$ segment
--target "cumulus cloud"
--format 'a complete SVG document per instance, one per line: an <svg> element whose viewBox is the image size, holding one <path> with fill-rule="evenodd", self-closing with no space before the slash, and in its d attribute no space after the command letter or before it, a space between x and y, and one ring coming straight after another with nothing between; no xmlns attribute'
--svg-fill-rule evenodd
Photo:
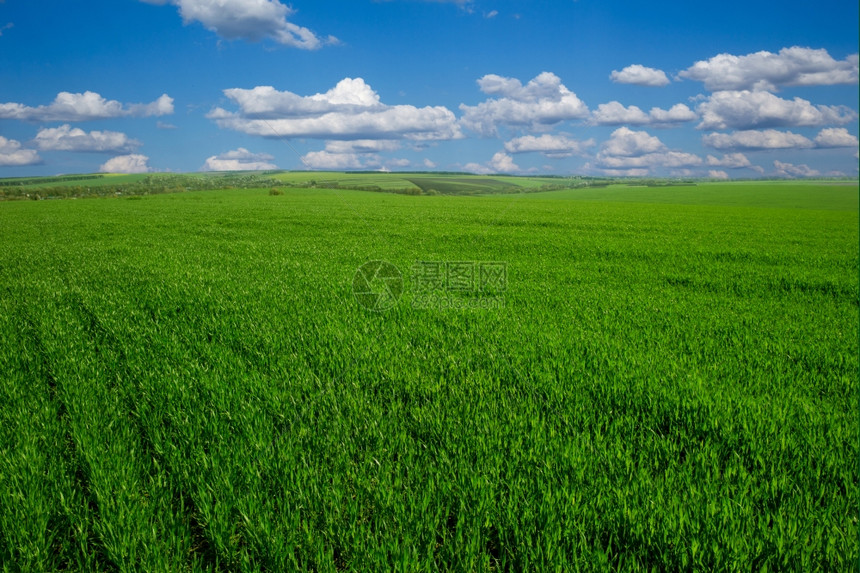
<svg viewBox="0 0 860 573"><path fill-rule="evenodd" d="M558 158L584 154L588 148L595 145L593 138L585 141L578 141L562 135L543 134L539 136L529 135L515 138L505 143L505 149L508 153L519 154L517 153L539 152L548 157Z"/></svg>
<svg viewBox="0 0 860 573"><path fill-rule="evenodd" d="M335 140L327 141L324 150L309 152L300 158L306 167L317 169L358 169L386 167L404 167L410 164L409 160L403 159L384 159L378 154L381 152L398 150L402 144L396 140L372 140L367 139L349 141Z"/></svg>
<svg viewBox="0 0 860 573"><path fill-rule="evenodd" d="M788 177L814 177L820 175L820 171L810 168L807 164L795 165L790 163L786 163L775 160L774 162L774 166L778 175Z"/></svg>
<svg viewBox="0 0 860 573"><path fill-rule="evenodd" d="M640 168L663 167L677 168L681 167L698 166L702 165L702 159L695 154L679 151L665 151L661 152L649 153L634 157L624 156L613 156L602 152L597 156L598 164L604 167L611 168L622 168L626 169L639 167Z"/></svg>
<svg viewBox="0 0 860 573"><path fill-rule="evenodd" d="M203 171L249 171L277 169L277 166L270 161L274 159L274 156L264 153L253 153L244 148L240 148L207 158L202 168Z"/></svg>
<svg viewBox="0 0 860 573"><path fill-rule="evenodd" d="M738 131L730 134L714 133L703 136L702 141L706 146L722 150L758 150L804 148L812 148L815 144L804 136L790 132L786 132L770 129L765 130L748 130Z"/></svg>
<svg viewBox="0 0 860 573"><path fill-rule="evenodd" d="M302 156L302 161L305 166L315 169L356 169L363 168L364 166L359 155L355 153L333 153L326 150L320 151L313 151Z"/></svg>
<svg viewBox="0 0 860 573"><path fill-rule="evenodd" d="M614 101L597 106L597 110L592 113L592 122L597 125L620 125L624 124L635 125L644 125L650 122L649 116L638 107L632 105L628 107L623 106L620 102Z"/></svg>
<svg viewBox="0 0 860 573"><path fill-rule="evenodd" d="M511 173L520 171L520 167L513 162L513 158L509 155L501 151L494 154L489 163L490 167L497 173Z"/></svg>
<svg viewBox="0 0 860 573"><path fill-rule="evenodd" d="M618 169L612 169L604 168L600 170L607 176L620 177L643 177L648 175L651 173L650 169L644 168Z"/></svg>
<svg viewBox="0 0 860 573"><path fill-rule="evenodd" d="M728 180L729 176L727 172L722 170L708 170L708 177L712 179Z"/></svg>
<svg viewBox="0 0 860 573"><path fill-rule="evenodd" d="M56 128L45 128L40 130L35 137L35 142L39 149L43 151L103 152L125 152L132 151L140 146L141 142L129 138L125 133L110 131L97 131L87 132L79 128L72 128L68 123Z"/></svg>
<svg viewBox="0 0 860 573"><path fill-rule="evenodd" d="M514 163L513 158L502 150L493 155L490 161L485 164L473 163L466 164L463 168L465 171L477 174L512 173L521 171L520 167Z"/></svg>
<svg viewBox="0 0 860 573"><path fill-rule="evenodd" d="M697 119L697 114L684 104L676 104L668 110L663 110L659 108L652 108L649 113L652 125L656 127L681 123Z"/></svg>
<svg viewBox="0 0 860 573"><path fill-rule="evenodd" d="M524 85L517 79L490 74L478 79L478 85L482 92L491 96L499 96L480 103L476 106L460 105L460 109L463 113L461 120L462 125L471 130L486 136L498 135L498 127L502 125L524 127L534 130L540 130L563 121L588 117L589 111L586 105L572 92L562 84L559 77L549 72L543 72Z"/></svg>
<svg viewBox="0 0 860 573"><path fill-rule="evenodd" d="M129 154L115 157L110 159L101 166L98 171L108 173L126 173L126 174L151 172L152 170L148 165L149 157L139 154Z"/></svg>
<svg viewBox="0 0 860 573"><path fill-rule="evenodd" d="M670 80L664 72L660 70L644 66L637 64L625 67L620 71L615 70L611 72L610 78L613 82L653 87L661 87L669 84Z"/></svg>
<svg viewBox="0 0 860 573"><path fill-rule="evenodd" d="M713 94L699 105L697 109L703 119L697 128L710 130L727 129L745 129L788 126L816 126L847 123L857 118L857 113L844 106L833 106L813 105L809 101L796 97L792 100L783 99L769 92L744 90L742 91L722 91Z"/></svg>
<svg viewBox="0 0 860 573"><path fill-rule="evenodd" d="M32 107L19 103L0 103L0 119L13 119L25 121L83 121L124 117L136 117L159 116L172 114L174 110L173 99L165 94L149 104L124 104L115 100L107 100L98 93L88 91L83 93L60 92L51 104Z"/></svg>
<svg viewBox="0 0 860 573"><path fill-rule="evenodd" d="M591 123L595 125L652 125L656 127L668 127L696 119L697 115L684 104L677 104L668 110L653 107L647 114L637 106L632 105L628 107L623 106L620 102L614 101L599 105L592 114Z"/></svg>
<svg viewBox="0 0 860 573"><path fill-rule="evenodd" d="M27 149L23 149L20 142L0 136L0 166L21 166L38 164L42 161L38 154L35 150Z"/></svg>
<svg viewBox="0 0 860 573"><path fill-rule="evenodd" d="M679 73L680 77L702 82L709 91L759 89L774 91L783 86L798 86L852 84L858 83L858 54L851 54L843 60L836 60L824 49L814 49L796 46L782 49L776 54L766 51L740 56L729 54L720 54L704 61L699 61L689 68Z"/></svg>
<svg viewBox="0 0 860 573"><path fill-rule="evenodd" d="M333 153L339 153L343 154L352 153L358 153L363 154L376 153L384 151L393 151L400 148L400 142L395 140L375 140L366 139L362 140L342 141L335 140L326 142L326 151Z"/></svg>
<svg viewBox="0 0 860 573"><path fill-rule="evenodd" d="M790 132L786 132L769 129L765 130L747 130L724 134L716 133L703 136L703 143L711 148L728 150L735 149L757 150L778 149L802 149L815 148L853 147L858 145L858 138L850 133L844 128L825 128L820 131L813 141L804 136Z"/></svg>
<svg viewBox="0 0 860 573"><path fill-rule="evenodd" d="M814 140L817 147L824 148L847 147L858 147L858 138L850 133L844 128L826 128L821 130Z"/></svg>
<svg viewBox="0 0 860 573"><path fill-rule="evenodd" d="M337 39L332 36L322 39L309 29L292 23L288 19L295 14L295 10L277 0L141 0L147 3L159 5L169 4L177 6L185 25L198 21L207 29L228 40L239 39L254 41L269 39L284 45L311 50L321 48L325 43L337 43Z"/></svg>
<svg viewBox="0 0 860 573"><path fill-rule="evenodd" d="M612 175L644 175L650 173L654 167L676 168L701 166L703 162L701 158L695 154L669 149L656 137L651 135L644 131L634 131L626 127L621 127L613 132L610 137L602 146L596 157L596 164L606 173Z"/></svg>
<svg viewBox="0 0 860 573"><path fill-rule="evenodd" d="M732 153L724 154L722 158L718 158L712 155L708 155L706 158L706 162L708 166L729 168L738 168L751 167L751 161L742 153Z"/></svg>
<svg viewBox="0 0 860 573"><path fill-rule="evenodd" d="M419 108L408 105L389 106L382 104L378 95L360 78L346 78L326 93L303 97L290 92L282 92L268 86L261 86L250 89L229 89L224 91L225 95L239 106L239 112L231 112L217 107L206 116L223 128L233 129L248 134L272 138L287 138L300 137L349 140L358 139L390 139L439 140L456 139L462 137L456 118L450 110L440 106Z"/></svg>
<svg viewBox="0 0 860 573"><path fill-rule="evenodd" d="M613 156L633 157L665 150L665 146L656 136L652 136L644 131L634 131L625 127L621 127L612 133L609 140L603 144L601 152L606 155Z"/></svg>

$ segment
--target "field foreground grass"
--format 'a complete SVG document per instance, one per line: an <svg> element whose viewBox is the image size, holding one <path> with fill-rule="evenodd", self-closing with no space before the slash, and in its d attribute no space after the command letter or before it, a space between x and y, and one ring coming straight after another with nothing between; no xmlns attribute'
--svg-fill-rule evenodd
<svg viewBox="0 0 860 573"><path fill-rule="evenodd" d="M83 201L0 203L0 480L0 571L361 571L846 570L858 561L858 187L730 187L670 189L560 191L533 195L465 197L409 196L325 189L240 190ZM417 262L504 262L508 281L495 293L505 304L485 309L453 304L416 308L413 269ZM387 260L404 274L404 293L387 312L369 312L352 293L357 269L368 260ZM466 303L483 293L450 289L449 299Z"/></svg>

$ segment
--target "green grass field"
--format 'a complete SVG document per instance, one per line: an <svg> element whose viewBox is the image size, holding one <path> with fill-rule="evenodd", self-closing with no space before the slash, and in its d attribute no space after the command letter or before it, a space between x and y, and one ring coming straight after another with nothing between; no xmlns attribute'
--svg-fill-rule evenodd
<svg viewBox="0 0 860 573"><path fill-rule="evenodd" d="M307 188L208 191L82 201L6 201L0 209L0 571L847 571L858 561L858 186L817 183L726 183L673 188L616 187L476 197L418 196ZM487 291L444 289L445 304L418 307L417 262L504 262L507 282L490 293L504 302L489 309L468 306ZM369 260L387 260L403 273L403 296L386 312L368 311L353 294L356 271ZM318 179L356 176L317 174Z"/></svg>

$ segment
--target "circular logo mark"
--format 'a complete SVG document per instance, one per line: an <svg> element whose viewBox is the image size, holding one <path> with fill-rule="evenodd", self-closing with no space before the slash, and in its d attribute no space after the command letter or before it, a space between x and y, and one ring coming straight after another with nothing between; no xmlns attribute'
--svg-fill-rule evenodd
<svg viewBox="0 0 860 573"><path fill-rule="evenodd" d="M383 260L368 261L358 268L353 279L353 293L358 303L369 310L379 312L388 310L397 303L403 292L403 279L399 270L392 264Z"/></svg>

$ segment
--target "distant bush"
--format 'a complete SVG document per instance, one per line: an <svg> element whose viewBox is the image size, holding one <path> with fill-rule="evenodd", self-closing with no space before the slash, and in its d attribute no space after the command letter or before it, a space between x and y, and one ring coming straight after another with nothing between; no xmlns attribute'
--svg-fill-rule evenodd
<svg viewBox="0 0 860 573"><path fill-rule="evenodd" d="M275 196L284 195L284 191L276 188L272 188L268 191L270 196Z"/></svg>

